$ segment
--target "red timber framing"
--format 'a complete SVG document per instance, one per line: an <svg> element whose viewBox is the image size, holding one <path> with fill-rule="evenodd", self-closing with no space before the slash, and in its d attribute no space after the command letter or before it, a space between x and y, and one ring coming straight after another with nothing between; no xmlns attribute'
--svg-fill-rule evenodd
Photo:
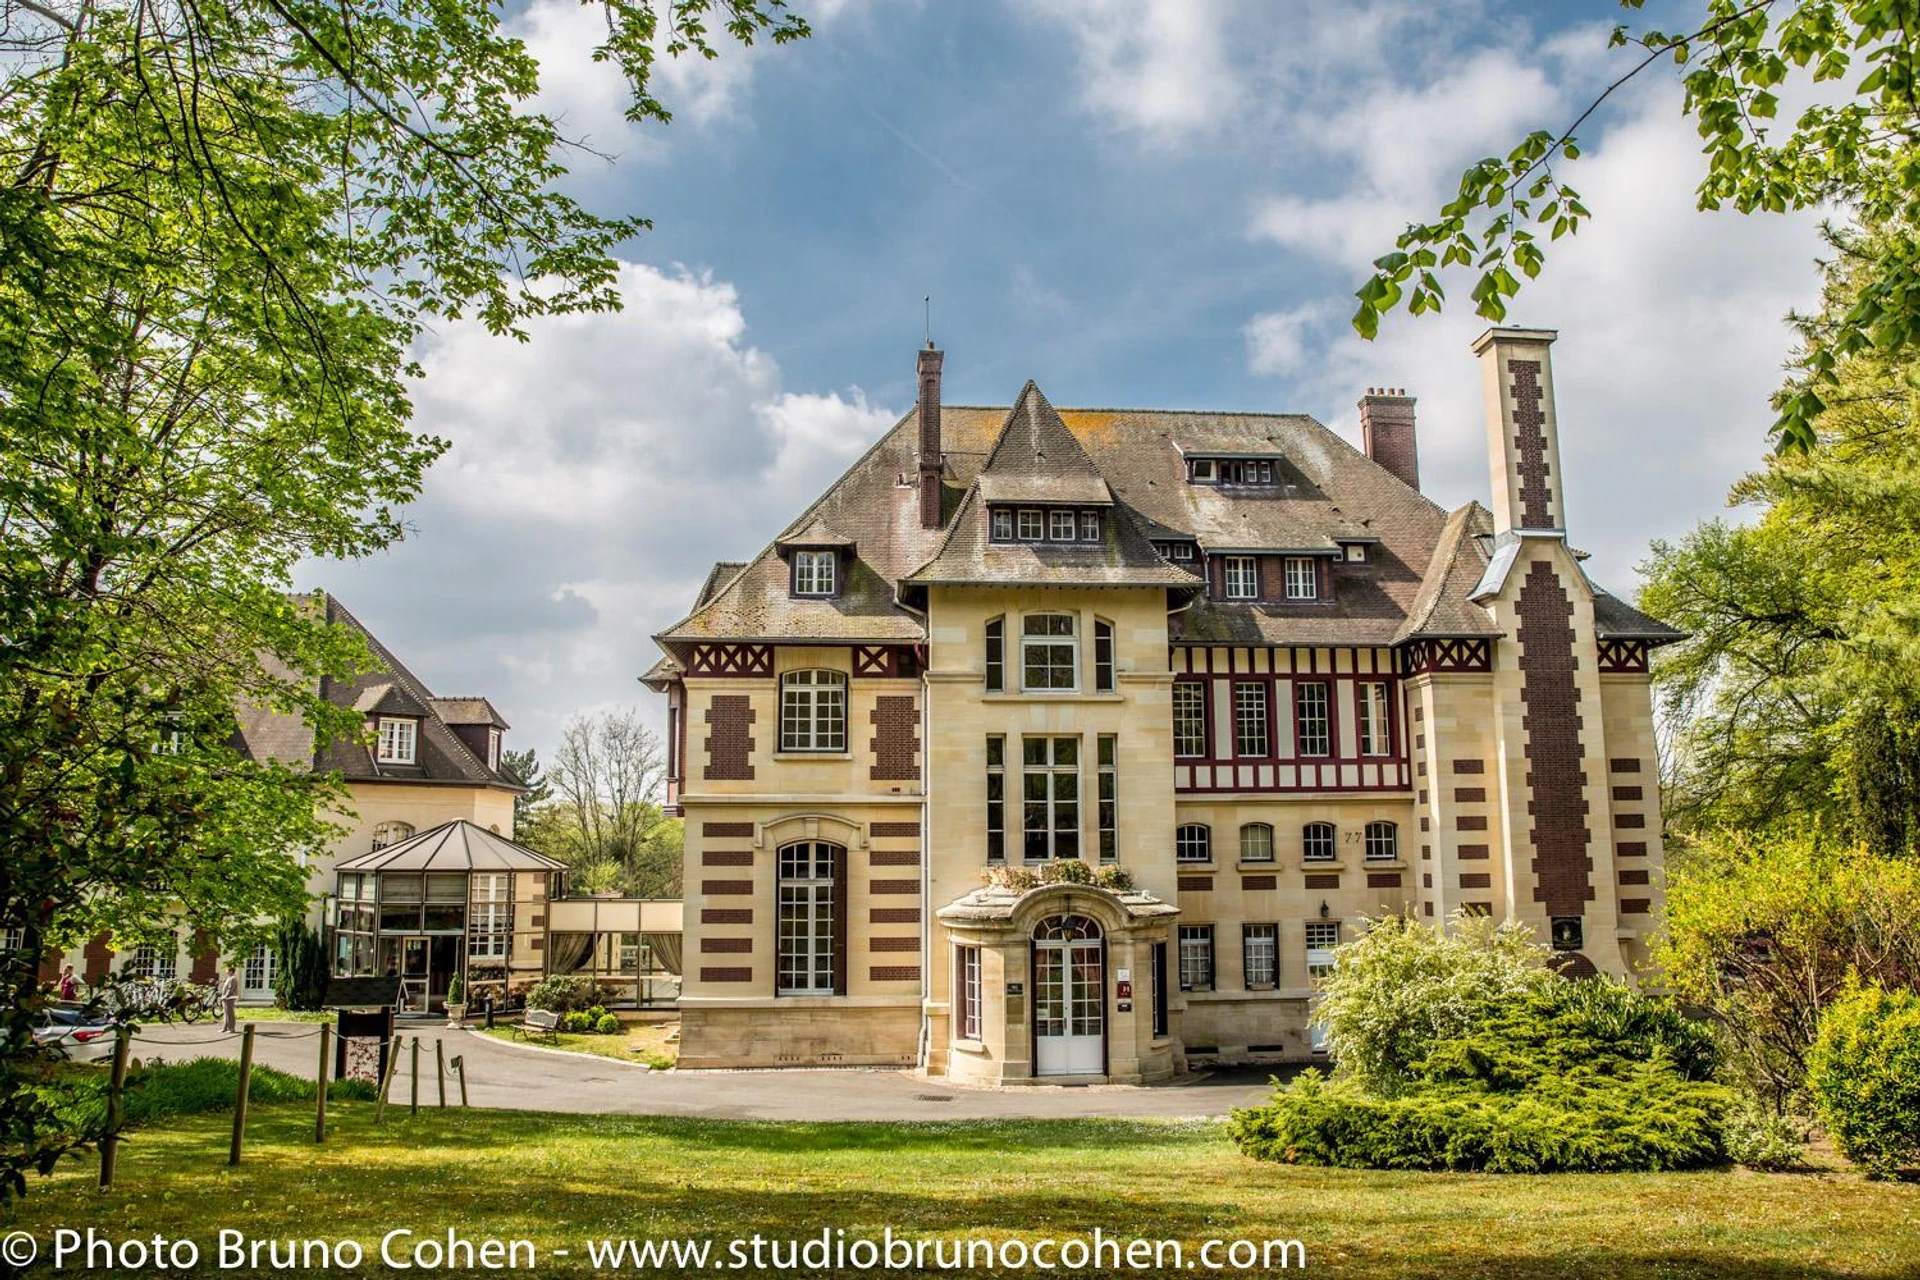
<svg viewBox="0 0 1920 1280"><path fill-rule="evenodd" d="M1355 649L1174 646L1169 652L1176 683L1193 682L1205 685L1207 755L1175 757L1175 789L1178 794L1376 792L1407 792L1412 787L1401 676L1388 649ZM1325 683L1329 693L1329 755L1307 757L1297 752L1295 685L1310 682ZM1234 685L1262 684L1267 688L1268 752L1261 756L1239 756L1232 722ZM1357 685L1380 682L1387 686L1389 752L1384 755L1359 755Z"/></svg>
<svg viewBox="0 0 1920 1280"><path fill-rule="evenodd" d="M685 674L689 676L723 677L727 676L764 677L773 675L773 647L767 644L697 644L690 647Z"/></svg>
<svg viewBox="0 0 1920 1280"><path fill-rule="evenodd" d="M854 677L913 678L919 675L920 665L916 648L910 645L857 645L852 647L852 673Z"/></svg>
<svg viewBox="0 0 1920 1280"><path fill-rule="evenodd" d="M1602 673L1646 673L1650 670L1648 642L1642 640L1624 639L1620 640L1602 640L1598 642L1598 670Z"/></svg>
<svg viewBox="0 0 1920 1280"><path fill-rule="evenodd" d="M1402 672L1409 675L1433 673L1486 673L1492 670L1491 640L1484 638L1432 638L1412 641L1399 648Z"/></svg>

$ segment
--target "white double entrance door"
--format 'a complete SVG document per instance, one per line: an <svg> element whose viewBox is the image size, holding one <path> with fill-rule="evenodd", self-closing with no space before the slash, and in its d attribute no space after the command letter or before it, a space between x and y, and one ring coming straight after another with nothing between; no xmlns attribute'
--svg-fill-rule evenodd
<svg viewBox="0 0 1920 1280"><path fill-rule="evenodd" d="M1036 1075L1105 1075L1104 1034L1104 969L1101 939L1066 940L1034 940L1035 1017Z"/></svg>

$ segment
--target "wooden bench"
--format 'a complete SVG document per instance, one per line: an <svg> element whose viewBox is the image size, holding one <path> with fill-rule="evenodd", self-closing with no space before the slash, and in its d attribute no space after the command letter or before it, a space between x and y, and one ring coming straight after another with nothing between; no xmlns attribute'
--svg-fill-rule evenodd
<svg viewBox="0 0 1920 1280"><path fill-rule="evenodd" d="M552 1010L530 1009L525 1011L521 1021L514 1024L511 1029L515 1038L528 1038L545 1037L557 1044L557 1039L561 1016Z"/></svg>

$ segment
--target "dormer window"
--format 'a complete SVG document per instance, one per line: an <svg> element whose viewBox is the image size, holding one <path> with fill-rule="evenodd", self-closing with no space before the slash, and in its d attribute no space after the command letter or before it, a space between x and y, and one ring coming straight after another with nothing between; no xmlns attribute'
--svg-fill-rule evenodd
<svg viewBox="0 0 1920 1280"><path fill-rule="evenodd" d="M488 735L487 764L489 769L497 771L500 766L501 732L496 728L489 728Z"/></svg>
<svg viewBox="0 0 1920 1280"><path fill-rule="evenodd" d="M1053 541L1072 541L1076 539L1077 525L1074 512L1069 509L1054 509L1049 514L1049 539Z"/></svg>
<svg viewBox="0 0 1920 1280"><path fill-rule="evenodd" d="M1366 563L1369 559L1367 546L1363 543L1351 543L1343 545L1344 560L1350 563Z"/></svg>
<svg viewBox="0 0 1920 1280"><path fill-rule="evenodd" d="M829 550L798 550L793 553L793 595L809 597L829 597L835 595L837 588L837 554Z"/></svg>
<svg viewBox="0 0 1920 1280"><path fill-rule="evenodd" d="M1243 458L1216 458L1197 457L1188 459L1188 475L1191 483L1228 486L1273 485L1276 481L1276 469L1273 459Z"/></svg>
<svg viewBox="0 0 1920 1280"><path fill-rule="evenodd" d="M1284 561L1284 580L1285 598L1294 601L1319 599L1319 587L1317 566L1311 557L1286 557Z"/></svg>
<svg viewBox="0 0 1920 1280"><path fill-rule="evenodd" d="M415 764L417 759L417 722L411 718L397 717L380 717L377 722L376 761L383 764Z"/></svg>
<svg viewBox="0 0 1920 1280"><path fill-rule="evenodd" d="M1082 541L1099 541L1102 537L1100 514L1096 511L1087 510L1080 513L1080 536Z"/></svg>
<svg viewBox="0 0 1920 1280"><path fill-rule="evenodd" d="M1224 561L1224 585L1226 598L1232 600L1252 600L1258 597L1258 579L1256 558L1251 556L1227 556Z"/></svg>
<svg viewBox="0 0 1920 1280"><path fill-rule="evenodd" d="M1014 541L1014 513L1011 509L1002 508L992 511L992 541Z"/></svg>
<svg viewBox="0 0 1920 1280"><path fill-rule="evenodd" d="M1045 527L1044 512L1038 509L1026 508L1018 511L1018 526L1017 539L1024 541L1039 541L1044 537Z"/></svg>
<svg viewBox="0 0 1920 1280"><path fill-rule="evenodd" d="M1077 507L1022 508L996 507L991 509L990 522L991 540L998 543L1097 543L1103 539L1103 521L1099 510Z"/></svg>

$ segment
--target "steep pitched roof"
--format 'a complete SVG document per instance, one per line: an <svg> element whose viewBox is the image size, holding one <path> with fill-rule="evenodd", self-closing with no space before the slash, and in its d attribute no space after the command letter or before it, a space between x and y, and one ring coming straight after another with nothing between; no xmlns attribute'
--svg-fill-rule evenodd
<svg viewBox="0 0 1920 1280"><path fill-rule="evenodd" d="M511 727L489 700L482 696L463 696L459 697L436 697L431 700L434 710L444 722L451 726L462 725L481 725L505 730Z"/></svg>
<svg viewBox="0 0 1920 1280"><path fill-rule="evenodd" d="M470 872L527 871L546 872L566 870L566 864L464 819L454 819L408 838L340 863L335 870L349 872Z"/></svg>
<svg viewBox="0 0 1920 1280"><path fill-rule="evenodd" d="M1498 631L1483 609L1473 604L1470 597L1488 564L1486 535L1493 529L1491 513L1477 501L1456 509L1446 520L1419 592L1395 641L1424 637L1458 638L1497 635Z"/></svg>
<svg viewBox="0 0 1920 1280"><path fill-rule="evenodd" d="M378 762L366 743L356 740L316 745L313 734L299 716L248 704L237 709L239 747L248 757L321 772L335 772L350 781L420 782L524 789L506 772L492 769L455 733L436 705L445 700L456 715L471 714L477 702L504 728L506 724L483 698L437 699L371 631L330 594L315 593L326 620L358 631L379 668L344 678L322 676L307 686L334 705L369 715L387 714L418 718L415 764L405 765ZM278 663L268 663L277 677L292 678L292 673Z"/></svg>

